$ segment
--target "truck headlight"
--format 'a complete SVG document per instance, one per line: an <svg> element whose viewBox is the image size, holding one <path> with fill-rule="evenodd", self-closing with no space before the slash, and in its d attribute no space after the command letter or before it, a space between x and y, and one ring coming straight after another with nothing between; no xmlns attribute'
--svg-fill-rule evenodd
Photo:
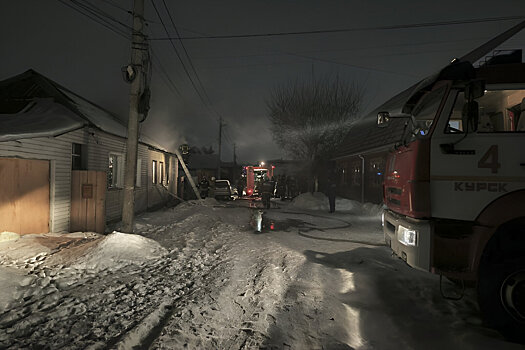
<svg viewBox="0 0 525 350"><path fill-rule="evenodd" d="M417 244L417 239L418 231L416 230L410 229L403 226L399 225L397 231L397 237L398 241L405 245L410 246L416 246Z"/></svg>

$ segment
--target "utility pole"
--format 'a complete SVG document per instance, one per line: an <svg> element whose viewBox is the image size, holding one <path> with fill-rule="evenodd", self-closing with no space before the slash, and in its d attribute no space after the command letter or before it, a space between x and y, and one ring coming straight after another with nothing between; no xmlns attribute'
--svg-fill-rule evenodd
<svg viewBox="0 0 525 350"><path fill-rule="evenodd" d="M144 0L134 0L133 17L131 64L128 68L132 77L130 92L129 117L126 150L126 154L124 186L122 214L122 231L128 233L133 233L134 209L134 193L136 174L138 146L139 103L142 87L144 80L143 71L143 50L145 46L144 36L142 33L144 17Z"/></svg>
<svg viewBox="0 0 525 350"><path fill-rule="evenodd" d="M219 130L218 149L218 162L217 179L221 179L221 150L222 132L222 128L223 124L222 121L222 117L220 117L219 124Z"/></svg>

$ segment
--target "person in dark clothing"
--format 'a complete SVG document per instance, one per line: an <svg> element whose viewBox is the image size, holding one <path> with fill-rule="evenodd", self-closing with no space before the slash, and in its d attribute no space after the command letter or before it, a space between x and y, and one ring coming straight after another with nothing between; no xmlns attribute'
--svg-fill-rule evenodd
<svg viewBox="0 0 525 350"><path fill-rule="evenodd" d="M209 183L206 177L204 176L201 180L199 184L200 194L201 194L201 198L205 199L208 195L209 187Z"/></svg>
<svg viewBox="0 0 525 350"><path fill-rule="evenodd" d="M261 187L261 191L262 201L264 208L269 209L270 207L270 199L272 194L274 190L274 182L272 181L267 180L262 183Z"/></svg>
<svg viewBox="0 0 525 350"><path fill-rule="evenodd" d="M239 178L237 181L236 187L237 187L238 196L240 199L243 195L244 186L244 182L242 178Z"/></svg>
<svg viewBox="0 0 525 350"><path fill-rule="evenodd" d="M329 201L330 211L329 209L330 214L335 212L335 208L336 188L336 183L333 177L329 177L328 182L328 186L327 193Z"/></svg>

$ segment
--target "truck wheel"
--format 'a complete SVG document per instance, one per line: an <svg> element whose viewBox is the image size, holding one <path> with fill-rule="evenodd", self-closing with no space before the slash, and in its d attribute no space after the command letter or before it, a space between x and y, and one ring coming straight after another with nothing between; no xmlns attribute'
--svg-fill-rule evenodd
<svg viewBox="0 0 525 350"><path fill-rule="evenodd" d="M497 329L509 340L521 343L525 343L525 257L521 257L512 261L496 262L484 261L480 267L480 272L478 284L478 298L480 307L485 323L491 327Z"/></svg>

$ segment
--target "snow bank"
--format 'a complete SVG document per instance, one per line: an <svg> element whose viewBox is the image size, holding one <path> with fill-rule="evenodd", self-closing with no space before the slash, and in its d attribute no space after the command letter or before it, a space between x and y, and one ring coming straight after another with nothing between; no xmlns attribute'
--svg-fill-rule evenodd
<svg viewBox="0 0 525 350"><path fill-rule="evenodd" d="M5 232L0 232L0 242L9 241L15 241L19 239L20 237L20 235L16 233L12 232L4 231Z"/></svg>
<svg viewBox="0 0 525 350"><path fill-rule="evenodd" d="M139 235L122 233L118 232L114 232L109 235L96 247L85 256L79 260L75 267L80 268L89 268L91 269L113 267L119 267L118 263L125 265L129 263L140 263L152 259L159 258L169 252L157 242L151 239Z"/></svg>
<svg viewBox="0 0 525 350"><path fill-rule="evenodd" d="M335 206L336 212L343 212L358 215L376 216L382 214L383 206L378 204L368 203L361 204L360 202L353 200L337 197ZM320 192L316 192L312 193L308 192L309 193L304 193L294 198L288 208L302 210L329 211L329 206L328 197L324 194Z"/></svg>

